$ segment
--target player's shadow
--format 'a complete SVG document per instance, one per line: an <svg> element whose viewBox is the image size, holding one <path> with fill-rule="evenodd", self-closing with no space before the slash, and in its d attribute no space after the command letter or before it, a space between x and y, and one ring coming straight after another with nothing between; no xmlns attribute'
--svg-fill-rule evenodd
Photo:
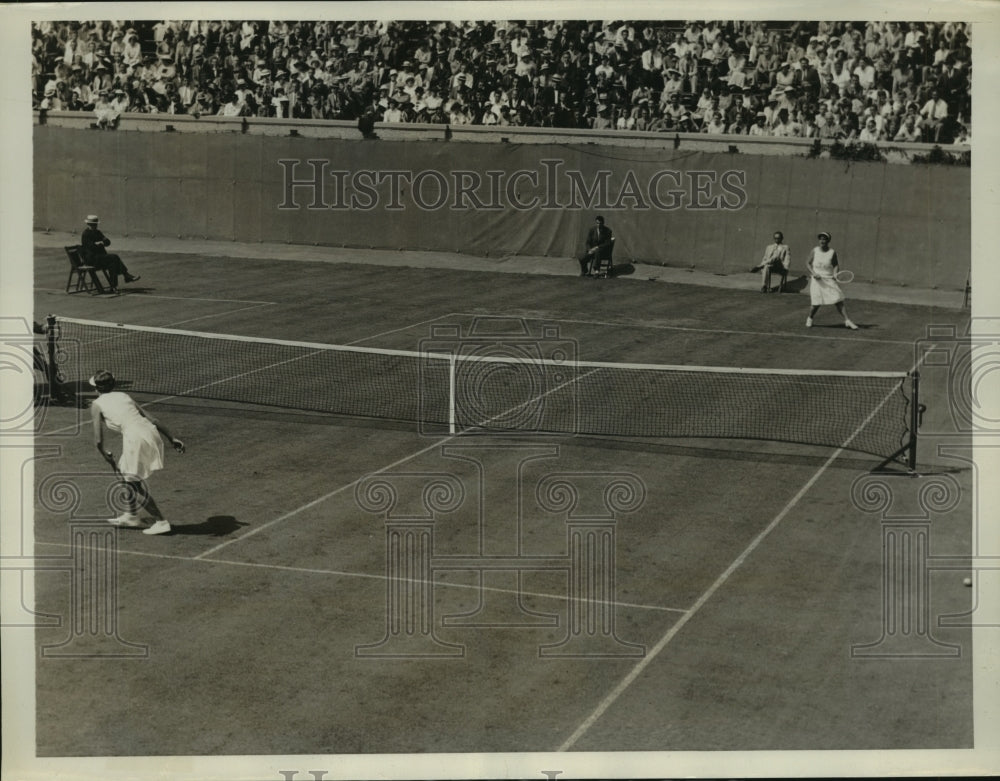
<svg viewBox="0 0 1000 781"><path fill-rule="evenodd" d="M846 331L850 330L841 321L832 321L834 322L818 323L814 323L813 328L817 328L826 329ZM859 330L867 330L879 327L873 324L855 323Z"/></svg>
<svg viewBox="0 0 1000 781"><path fill-rule="evenodd" d="M783 293L802 293L808 286L808 278L805 274L794 279L788 278L783 287Z"/></svg>
<svg viewBox="0 0 1000 781"><path fill-rule="evenodd" d="M172 525L172 533L179 535L194 535L224 537L229 535L248 525L247 523L238 521L235 517L226 515L211 516L201 523L184 525Z"/></svg>

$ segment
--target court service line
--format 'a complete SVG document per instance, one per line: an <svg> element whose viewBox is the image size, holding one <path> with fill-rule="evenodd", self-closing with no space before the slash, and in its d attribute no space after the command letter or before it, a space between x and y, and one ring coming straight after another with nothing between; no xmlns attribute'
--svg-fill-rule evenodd
<svg viewBox="0 0 1000 781"><path fill-rule="evenodd" d="M245 307L241 307L237 309L221 311L171 323L163 327L171 328L207 319L233 314L240 312L261 308L265 306L274 306L277 304L270 302L260 302Z"/></svg>
<svg viewBox="0 0 1000 781"><path fill-rule="evenodd" d="M345 346L352 346L360 344L362 342L396 333L405 331L436 322L444 318L456 316L456 313L447 313L440 316L406 326L385 331L369 336L363 337L354 341L345 343Z"/></svg>
<svg viewBox="0 0 1000 781"><path fill-rule="evenodd" d="M214 558L206 559L196 557L117 549L117 553L187 562L200 562L248 568L275 570L303 574L312 574L389 581L411 583L417 585L426 585L426 579L389 577L385 574L374 575L369 573L302 567ZM448 588L501 593L518 596L539 598L567 602L577 602L603 605L614 608L628 608L662 612L685 613L688 608L677 608L666 606L604 600L593 600L586 596L577 597L469 584L439 582L434 585L439 588ZM42 541L34 544L101 552L106 549L93 546L78 546L68 543Z"/></svg>
<svg viewBox="0 0 1000 781"><path fill-rule="evenodd" d="M833 454L826 460L806 483L786 504L782 509L700 596L684 615L668 629L647 655L640 660L556 751L563 752L572 748L652 662L683 628L727 581L798 503L825 472L895 393L895 389L887 395ZM922 357L910 371L916 371L922 362Z"/></svg>
<svg viewBox="0 0 1000 781"><path fill-rule="evenodd" d="M225 542L194 557L201 558L209 555L230 545L248 538L280 522L292 517L325 501L356 485L368 477L381 474L458 438L461 434L452 434L448 436L397 460L372 472L367 473L342 486L252 530L241 536ZM486 424L495 419L508 414L530 403L537 403L540 399L596 372L595 368L587 373L570 379L554 387L535 398L522 403L512 408L501 412L485 421Z"/></svg>
<svg viewBox="0 0 1000 781"><path fill-rule="evenodd" d="M858 336L824 336L813 333L808 334L787 332L763 332L727 329L717 329L656 324L639 321L625 321L619 322L586 320L556 317L540 317L536 315L519 315L524 319L563 323L623 327L630 327L638 329L669 330L711 334L760 336L769 337L858 342L870 342L880 344L891 344L912 345L912 341L874 339ZM477 316L470 313L455 313L456 315L468 317ZM481 317L498 317L501 315L477 315Z"/></svg>
<svg viewBox="0 0 1000 781"><path fill-rule="evenodd" d="M345 343L347 346L359 344L361 342L371 339L375 339L384 336L422 326L453 315L449 313L441 316L402 327L385 331L350 342ZM170 328L214 317L217 317L257 308L268 305L272 306L276 306L277 302L258 302L256 306L253 306L206 315L199 317L175 322L162 327Z"/></svg>

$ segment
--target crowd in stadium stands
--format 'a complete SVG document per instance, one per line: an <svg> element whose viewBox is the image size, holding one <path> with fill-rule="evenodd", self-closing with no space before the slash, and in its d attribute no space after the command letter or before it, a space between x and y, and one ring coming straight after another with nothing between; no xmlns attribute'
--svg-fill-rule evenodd
<svg viewBox="0 0 1000 781"><path fill-rule="evenodd" d="M852 141L911 141L968 144L971 107L971 30L965 23L825 22L502 21L496 22L295 22L251 21L40 22L33 25L32 91L36 109L91 111L101 127L113 127L124 112L356 120L363 131L375 121L707 133Z"/></svg>

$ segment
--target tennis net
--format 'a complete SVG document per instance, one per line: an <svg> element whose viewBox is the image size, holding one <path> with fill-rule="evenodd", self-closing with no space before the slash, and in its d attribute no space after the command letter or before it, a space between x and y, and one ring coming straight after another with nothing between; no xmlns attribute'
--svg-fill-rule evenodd
<svg viewBox="0 0 1000 781"><path fill-rule="evenodd" d="M542 351L529 347L455 343L451 349L411 351L289 341L61 318L50 331L51 362L68 382L85 382L98 368L112 371L121 390L415 422L427 433L484 431L645 437L679 437L772 440L842 448L908 462L913 469L915 456L917 377L906 373L811 371L592 362L575 360L571 350Z"/></svg>

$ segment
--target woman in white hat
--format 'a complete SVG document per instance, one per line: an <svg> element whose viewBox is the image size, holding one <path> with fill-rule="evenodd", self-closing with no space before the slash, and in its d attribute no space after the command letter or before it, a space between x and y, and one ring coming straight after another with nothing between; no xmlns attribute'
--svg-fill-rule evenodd
<svg viewBox="0 0 1000 781"><path fill-rule="evenodd" d="M167 428L139 407L129 395L115 390L115 378L110 371L100 370L90 378L90 384L97 389L99 396L90 404L95 444L102 456L115 470L126 486L128 511L108 521L114 526L138 528L144 525L138 515L140 503L152 516L153 524L143 530L144 534L152 535L170 533L171 527L144 486L144 481L154 472L164 467L164 449L160 435L166 438L177 452L186 452L184 443L172 435ZM111 452L103 449L104 424L112 431L120 432L122 436L122 453L117 462Z"/></svg>
<svg viewBox="0 0 1000 781"><path fill-rule="evenodd" d="M844 326L855 331L858 327L848 317L844 308L844 295L835 277L838 267L838 258L835 250L830 247L831 235L827 232L819 232L818 237L820 244L812 249L806 264L810 275L810 287L811 309L806 321L806 327L812 327L814 318L820 306L833 304L844 319Z"/></svg>

